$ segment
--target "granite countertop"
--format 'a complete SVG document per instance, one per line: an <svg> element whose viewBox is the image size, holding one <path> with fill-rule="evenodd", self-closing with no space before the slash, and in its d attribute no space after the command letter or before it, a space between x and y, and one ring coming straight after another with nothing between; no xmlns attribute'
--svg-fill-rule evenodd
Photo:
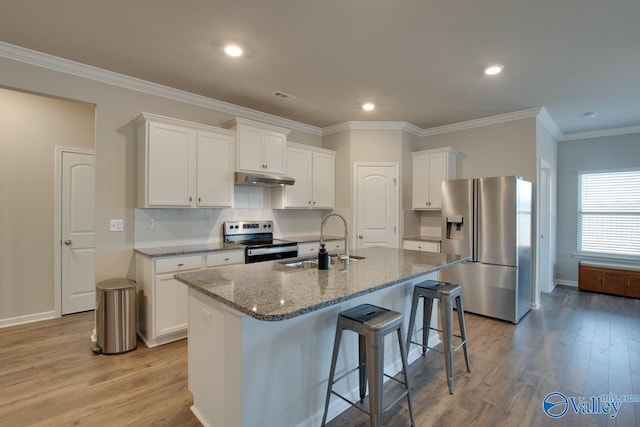
<svg viewBox="0 0 640 427"><path fill-rule="evenodd" d="M409 236L403 237L403 240L428 241L433 242L441 242L442 240L441 236L416 235L418 236Z"/></svg>
<svg viewBox="0 0 640 427"><path fill-rule="evenodd" d="M232 265L210 269L176 274L175 279L241 312L260 320L269 321L285 320L317 310L387 287L469 260L458 255L439 253L412 251L393 248L371 247L353 251L351 255L362 256L366 259L352 260L346 272L342 264L335 265L329 270L308 269L287 267L280 261L273 261L239 265ZM285 262L291 262L296 259L290 259Z"/></svg>
<svg viewBox="0 0 640 427"><path fill-rule="evenodd" d="M164 246L160 247L136 248L133 251L151 257L174 256L211 252L233 250L243 250L245 246L237 243L231 243L220 242L216 243L210 243L183 245ZM320 235L307 235L303 236L284 237L280 240L285 240L299 243L320 242ZM325 236L325 241L338 240L344 240L344 237L332 236Z"/></svg>
<svg viewBox="0 0 640 427"><path fill-rule="evenodd" d="M220 242L218 243L207 243L201 244L181 245L157 247L141 248L134 248L135 252L152 257L183 255L232 250L244 250L244 245L233 243L228 243Z"/></svg>

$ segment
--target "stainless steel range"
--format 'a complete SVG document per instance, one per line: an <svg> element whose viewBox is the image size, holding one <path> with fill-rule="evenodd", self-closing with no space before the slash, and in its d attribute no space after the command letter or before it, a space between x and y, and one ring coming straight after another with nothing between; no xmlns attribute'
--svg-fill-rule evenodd
<svg viewBox="0 0 640 427"><path fill-rule="evenodd" d="M283 240L273 239L273 221L255 221L251 222L237 221L232 222L225 222L223 225L223 234L224 242L231 242L245 245L245 263L250 263L296 257L298 256L298 246L296 242Z"/></svg>

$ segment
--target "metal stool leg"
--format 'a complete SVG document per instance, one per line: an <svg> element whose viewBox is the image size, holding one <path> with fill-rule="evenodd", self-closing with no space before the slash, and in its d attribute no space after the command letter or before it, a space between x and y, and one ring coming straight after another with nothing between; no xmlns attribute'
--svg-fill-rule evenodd
<svg viewBox="0 0 640 427"><path fill-rule="evenodd" d="M403 340L401 328L397 328L397 333L401 356L403 369L403 373L407 390L407 398L409 414L410 415L411 427L415 426L413 411L411 391L409 379L408 369L407 354L403 345Z"/></svg>
<svg viewBox="0 0 640 427"><path fill-rule="evenodd" d="M409 321L409 325L406 343L406 347L407 355L410 349L411 341L415 324L415 320L417 309L418 302L420 297L419 292L414 288L412 303L411 308L411 312Z"/></svg>
<svg viewBox="0 0 640 427"><path fill-rule="evenodd" d="M441 298L440 300L442 304L441 311L444 351L446 370L447 380L450 394L453 394L454 387L453 366L453 347L452 343L453 339L453 324L452 326L453 316L451 302L452 302L450 298Z"/></svg>
<svg viewBox="0 0 640 427"><path fill-rule="evenodd" d="M362 404L366 395L367 383L367 377L366 354L366 341L364 335L359 335L359 391L360 401Z"/></svg>
<svg viewBox="0 0 640 427"><path fill-rule="evenodd" d="M423 345L422 350L423 356L426 352L429 338L431 319L433 310L433 298L423 297L423 328L422 332L423 336Z"/></svg>
<svg viewBox="0 0 640 427"><path fill-rule="evenodd" d="M458 318L460 330L461 337L463 344L463 349L467 368L467 372L471 372L470 368L470 364L467 345L466 325L465 323L463 306L461 297L459 294L456 298L456 306L458 314Z"/></svg>
<svg viewBox="0 0 640 427"><path fill-rule="evenodd" d="M370 427L381 427L383 410L382 401L383 373L384 363L384 355L383 350L384 337L376 334L368 334L366 348L368 369L369 393Z"/></svg>
<svg viewBox="0 0 640 427"><path fill-rule="evenodd" d="M342 328L338 320L338 325L336 329L336 333L335 337L330 372L328 382L326 399L324 412L322 421L321 426L325 426L328 413L328 409L333 386L336 365L337 363L338 353L341 340Z"/></svg>

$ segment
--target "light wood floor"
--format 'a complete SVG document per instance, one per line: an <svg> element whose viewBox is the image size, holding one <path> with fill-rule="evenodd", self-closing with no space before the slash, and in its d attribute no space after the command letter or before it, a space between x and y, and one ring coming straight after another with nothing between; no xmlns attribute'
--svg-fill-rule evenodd
<svg viewBox="0 0 640 427"><path fill-rule="evenodd" d="M433 352L411 364L414 393L414 407L417 426L548 426L633 426L640 425L640 403L624 403L616 419L610 419L603 415L576 415L571 411L559 420L549 419L542 410L542 400L548 392L559 391L569 396L586 397L611 393L640 394L640 300L578 292L573 288L559 287L551 294L542 296L542 310L530 312L518 326L466 313L472 372L466 373L462 353L456 354L455 368L456 386L454 395L448 395L442 356ZM189 410L192 399L187 389L186 340L151 349L141 344L134 352L113 356L94 356L90 350L89 335L93 325L93 312L88 312L30 324L0 329L0 426L70 426L74 425L111 426L200 426ZM367 418L355 409L350 409L331 422L330 426L368 426ZM408 418L405 402L385 415L385 426L407 426Z"/></svg>

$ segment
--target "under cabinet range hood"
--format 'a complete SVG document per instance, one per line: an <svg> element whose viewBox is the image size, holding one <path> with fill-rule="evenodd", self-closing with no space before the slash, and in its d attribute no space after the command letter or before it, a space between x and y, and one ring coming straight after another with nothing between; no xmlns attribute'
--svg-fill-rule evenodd
<svg viewBox="0 0 640 427"><path fill-rule="evenodd" d="M289 185L293 185L296 180L292 177L258 173L240 172L235 172L235 184L241 185L269 187Z"/></svg>

